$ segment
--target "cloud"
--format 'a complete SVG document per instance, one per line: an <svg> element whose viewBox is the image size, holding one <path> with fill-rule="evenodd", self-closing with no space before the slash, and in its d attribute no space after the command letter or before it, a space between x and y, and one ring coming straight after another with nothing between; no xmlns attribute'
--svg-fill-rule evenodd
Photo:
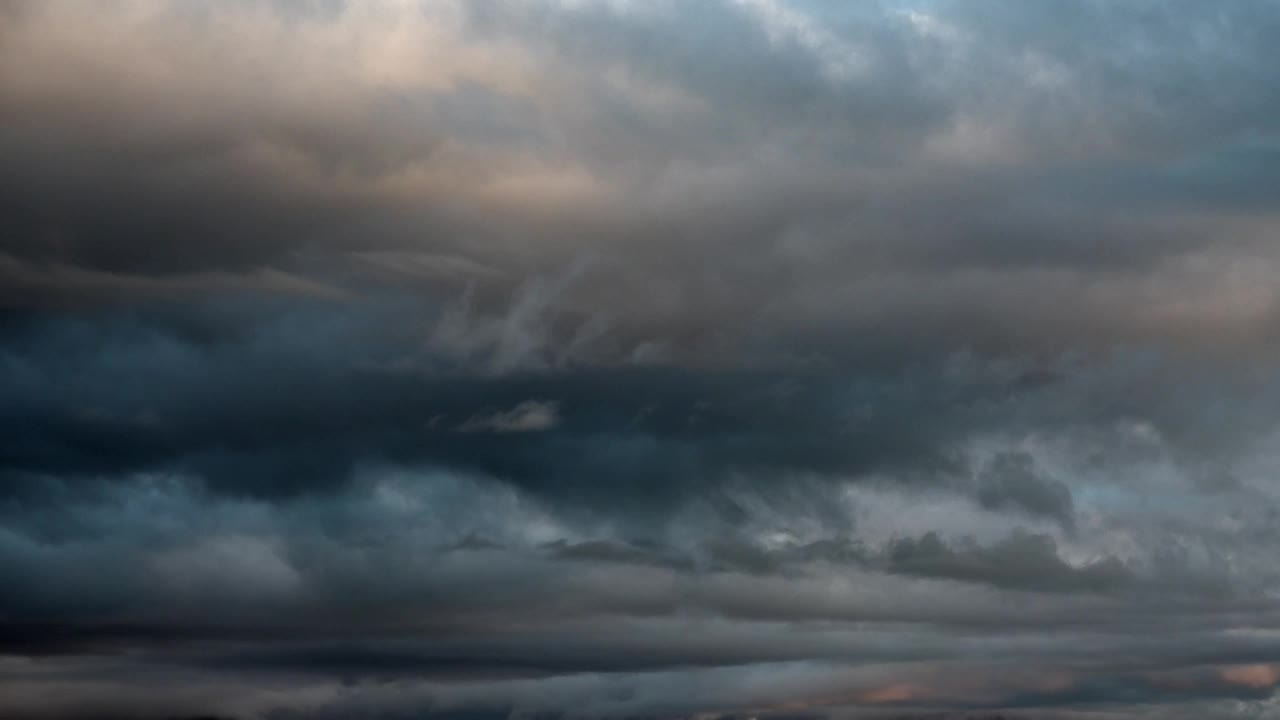
<svg viewBox="0 0 1280 720"><path fill-rule="evenodd" d="M1273 3L974 1L512 1L0 0L0 696L18 717L356 717L1016 719L1265 718L1274 713L1280 495L1277 491L1276 166L1280 88L1273 56L1280 15Z"/></svg>
<svg viewBox="0 0 1280 720"><path fill-rule="evenodd" d="M1024 454L1005 454L995 457L981 475L978 498L983 507L994 510L1010 508L1020 510L1029 514L1048 517L1056 520L1069 530L1074 530L1075 524L1073 500L1069 488L1062 482L1039 476L1036 471L1034 458Z"/></svg>
<svg viewBox="0 0 1280 720"><path fill-rule="evenodd" d="M987 582L998 586L1022 589L1073 592L1106 592L1123 587L1133 580L1130 571L1114 557L1098 560L1079 568L1070 566L1059 558L1053 537L1018 533L991 547L962 546L958 548L948 548L936 534L930 533L917 540L908 538L895 542L889 550L890 567L893 571L915 575L950 578L968 581Z"/></svg>
<svg viewBox="0 0 1280 720"><path fill-rule="evenodd" d="M518 404L509 410L496 412L485 415L475 415L469 418L458 427L459 432L487 432L506 433L537 432L554 429L559 423L558 405L554 402L529 400Z"/></svg>

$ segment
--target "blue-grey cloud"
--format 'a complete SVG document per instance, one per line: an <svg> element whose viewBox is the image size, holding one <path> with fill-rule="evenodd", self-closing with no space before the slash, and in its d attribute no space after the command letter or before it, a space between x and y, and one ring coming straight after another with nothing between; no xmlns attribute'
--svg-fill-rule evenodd
<svg viewBox="0 0 1280 720"><path fill-rule="evenodd" d="M1280 22L1275 3L896 0L857 5L808 0L622 1L324 1L0 0L0 717L49 718L545 717L550 718L1270 718L1280 680L1276 380L1276 160L1280 91L1272 47Z"/></svg>

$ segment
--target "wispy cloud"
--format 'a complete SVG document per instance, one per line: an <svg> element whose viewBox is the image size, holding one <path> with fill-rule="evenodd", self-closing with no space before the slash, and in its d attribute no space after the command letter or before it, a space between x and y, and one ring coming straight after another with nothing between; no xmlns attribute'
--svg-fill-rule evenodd
<svg viewBox="0 0 1280 720"><path fill-rule="evenodd" d="M557 403L531 400L520 403L509 410L473 415L458 427L459 432L485 432L508 433L537 432L554 429L560 422Z"/></svg>

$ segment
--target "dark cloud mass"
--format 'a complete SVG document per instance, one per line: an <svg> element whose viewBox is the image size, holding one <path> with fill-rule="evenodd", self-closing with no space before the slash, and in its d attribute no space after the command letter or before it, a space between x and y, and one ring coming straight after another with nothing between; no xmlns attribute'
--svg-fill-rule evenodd
<svg viewBox="0 0 1280 720"><path fill-rule="evenodd" d="M326 719L1261 720L1280 718L1280 381L1280 254L1280 74L1274 61L1280 6L1270 2L668 0L228 0L0 0L0 720Z"/></svg>

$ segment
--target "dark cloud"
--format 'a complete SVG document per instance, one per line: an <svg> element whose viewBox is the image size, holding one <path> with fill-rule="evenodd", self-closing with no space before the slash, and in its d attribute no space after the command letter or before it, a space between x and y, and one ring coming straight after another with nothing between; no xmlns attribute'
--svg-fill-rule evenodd
<svg viewBox="0 0 1280 720"><path fill-rule="evenodd" d="M933 532L917 540L903 539L894 543L889 554L891 570L902 573L990 583L997 586L1018 589L1064 592L1107 592L1126 586L1132 579L1130 571L1114 557L1099 560L1079 568L1067 564L1058 555L1055 542L1051 536L1018 533L990 547L963 545L957 548L949 547Z"/></svg>
<svg viewBox="0 0 1280 720"><path fill-rule="evenodd" d="M215 486L264 496L338 484L357 463L369 461L436 464L494 475L533 489L586 495L623 492L659 499L735 473L811 471L828 474L860 474L886 465L946 466L950 461L942 441L963 397L1000 392L1000 384L978 378L974 386L955 388L956 398L923 396L892 376L863 383L822 372L759 370L715 371L669 367L566 368L488 376L430 364L430 356L403 368L394 367L395 353L416 351L359 324L345 337L330 335L339 323L332 314L293 315L288 340L272 337L274 322L244 338L210 344L180 337L125 318L105 323L60 322L14 339L5 357L11 371L6 389L11 444L6 465L11 473L93 475L163 470L195 472ZM907 426L925 411L937 415L929 426ZM334 351L334 341L359 350ZM74 371L80 379L69 385L62 380Z"/></svg>
<svg viewBox="0 0 1280 720"><path fill-rule="evenodd" d="M1280 22L1274 3L917 1L849 4L805 0L453 2L0 0L0 718L762 718L1108 720L1272 717L1280 677L1276 385L1275 153L1280 92L1272 47Z"/></svg>
<svg viewBox="0 0 1280 720"><path fill-rule="evenodd" d="M994 458L982 472L979 479L978 498L983 507L996 511L1010 509L1055 519L1066 529L1073 530L1075 525L1073 500L1069 488L1063 483L1052 478L1043 477L1037 471L1034 458L1024 453L1014 454L1001 454Z"/></svg>

